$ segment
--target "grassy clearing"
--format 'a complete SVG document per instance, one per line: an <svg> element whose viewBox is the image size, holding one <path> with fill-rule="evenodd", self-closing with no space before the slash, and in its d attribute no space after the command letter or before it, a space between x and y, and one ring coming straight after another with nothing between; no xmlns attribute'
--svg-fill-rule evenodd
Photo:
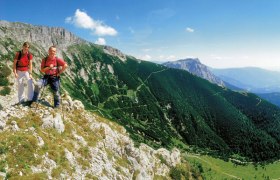
<svg viewBox="0 0 280 180"><path fill-rule="evenodd" d="M201 170L202 175L207 179L280 179L280 161L264 165L259 165L261 164L256 165L252 164L244 165L237 165L231 162L225 162L225 161L208 156L204 155L195 155L187 154L186 158L192 165L193 166L199 166Z"/></svg>

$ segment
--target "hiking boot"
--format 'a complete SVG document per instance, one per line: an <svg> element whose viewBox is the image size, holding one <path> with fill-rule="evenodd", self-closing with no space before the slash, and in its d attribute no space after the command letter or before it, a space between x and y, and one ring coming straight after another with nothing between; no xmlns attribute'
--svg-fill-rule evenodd
<svg viewBox="0 0 280 180"><path fill-rule="evenodd" d="M26 101L22 100L18 102L13 105L13 106L17 106L24 105L25 102Z"/></svg>
<svg viewBox="0 0 280 180"><path fill-rule="evenodd" d="M34 102L32 101L27 101L21 104L24 106L29 106Z"/></svg>
<svg viewBox="0 0 280 180"><path fill-rule="evenodd" d="M39 103L35 101L31 101L30 107L33 108L34 108L38 107Z"/></svg>
<svg viewBox="0 0 280 180"><path fill-rule="evenodd" d="M18 102L13 105L11 106L18 106L22 104L21 102Z"/></svg>

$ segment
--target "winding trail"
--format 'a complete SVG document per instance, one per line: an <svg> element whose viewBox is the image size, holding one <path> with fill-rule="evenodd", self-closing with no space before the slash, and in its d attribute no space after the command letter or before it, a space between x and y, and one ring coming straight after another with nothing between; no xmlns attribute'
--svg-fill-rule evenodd
<svg viewBox="0 0 280 180"><path fill-rule="evenodd" d="M143 81L142 82L136 89L136 92L140 90L139 89L143 86L145 86L145 81L146 83L148 79L154 74L160 73L164 71L168 70L168 68L166 69L164 69L150 73L148 77ZM139 105L137 106L133 106L119 108L121 107L118 108L114 108L110 110L114 110L129 109L134 108L147 107L147 105ZM107 99L103 104L107 101L111 99L112 98L116 98L121 97L118 95L114 95L107 98ZM120 95L122 96L124 95Z"/></svg>
<svg viewBox="0 0 280 180"><path fill-rule="evenodd" d="M152 72L142 83L143 84L140 84L137 88L137 92L144 84L145 86L145 82L147 82L147 81L151 76L151 75L155 74L168 70L168 67L167 69L163 69L159 71Z"/></svg>

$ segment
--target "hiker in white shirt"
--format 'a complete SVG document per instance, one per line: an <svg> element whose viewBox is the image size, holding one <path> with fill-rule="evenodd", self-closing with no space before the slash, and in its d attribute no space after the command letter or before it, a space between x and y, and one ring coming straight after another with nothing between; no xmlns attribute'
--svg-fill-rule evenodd
<svg viewBox="0 0 280 180"><path fill-rule="evenodd" d="M17 77L18 89L18 99L19 103L23 103L25 101L24 90L24 80L28 81L27 82L28 89L27 96L27 101L31 101L33 96L34 90L34 88L32 82L32 61L33 57L31 53L29 52L29 48L30 46L28 42L24 42L21 51L16 52L13 65L13 72L15 76L16 79Z"/></svg>

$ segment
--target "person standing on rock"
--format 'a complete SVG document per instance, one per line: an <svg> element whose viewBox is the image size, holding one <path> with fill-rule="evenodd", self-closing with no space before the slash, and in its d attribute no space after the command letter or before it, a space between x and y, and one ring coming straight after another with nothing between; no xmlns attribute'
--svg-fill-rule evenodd
<svg viewBox="0 0 280 180"><path fill-rule="evenodd" d="M21 51L16 52L13 65L13 72L17 80L18 86L18 99L19 103L23 103L25 101L24 90L24 81L26 78L27 82L28 89L27 96L27 101L31 101L32 100L34 88L32 82L32 61L33 57L31 53L29 51L30 44L28 42L24 42Z"/></svg>
<svg viewBox="0 0 280 180"><path fill-rule="evenodd" d="M54 108L58 108L60 104L60 96L59 92L60 84L60 75L64 72L67 67L67 64L63 59L56 57L56 48L55 46L51 46L48 51L48 56L42 59L41 66L41 72L45 74L44 75L43 78L38 81L35 86L34 95L32 101L37 102L41 88L48 85L49 84L53 92L54 102ZM35 106L33 104L30 106Z"/></svg>

